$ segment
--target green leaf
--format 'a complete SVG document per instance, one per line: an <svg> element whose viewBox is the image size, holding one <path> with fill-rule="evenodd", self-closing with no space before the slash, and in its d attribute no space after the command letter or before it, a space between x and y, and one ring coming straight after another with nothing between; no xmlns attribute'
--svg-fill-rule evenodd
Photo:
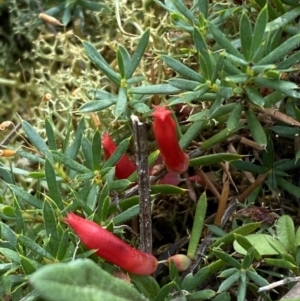
<svg viewBox="0 0 300 301"><path fill-rule="evenodd" d="M10 184L8 186L17 197L20 198L29 204L38 209L42 209L43 205L43 202L23 189L16 185Z"/></svg>
<svg viewBox="0 0 300 301"><path fill-rule="evenodd" d="M213 253L220 259L230 266L235 268L239 270L242 268L241 264L235 259L230 255L222 251L217 250L213 250Z"/></svg>
<svg viewBox="0 0 300 301"><path fill-rule="evenodd" d="M19 238L19 243L23 244L26 247L36 253L42 256L54 261L55 259L54 257L41 246L28 237L23 235L19 235L18 240Z"/></svg>
<svg viewBox="0 0 300 301"><path fill-rule="evenodd" d="M271 21L267 24L266 31L276 31L281 28L285 27L288 23L295 20L300 14L300 7L296 7L296 8L290 10L286 12L286 13L279 16L275 19ZM295 3L297 5L299 4L296 0Z"/></svg>
<svg viewBox="0 0 300 301"><path fill-rule="evenodd" d="M247 235L253 232L258 228L260 227L261 223L257 222L258 223L252 223L246 224L235 229L229 233L220 238L219 238L214 242L212 243L210 247L212 248L216 248L220 246L225 246L234 242L235 238L234 234Z"/></svg>
<svg viewBox="0 0 300 301"><path fill-rule="evenodd" d="M229 131L233 131L234 130L238 127L240 119L241 119L241 115L243 111L244 107L242 104L238 103L237 103L233 109L228 119L227 120L226 124Z"/></svg>
<svg viewBox="0 0 300 301"><path fill-rule="evenodd" d="M146 276L130 274L130 279L133 284L138 290L141 293L150 300L153 300L158 293L160 288L159 285L155 279L151 276Z"/></svg>
<svg viewBox="0 0 300 301"><path fill-rule="evenodd" d="M259 61L256 63L259 65L264 65L268 64L275 63L279 60L284 58L286 56L299 45L300 35L300 34L296 35L295 35L288 39L271 52L265 56Z"/></svg>
<svg viewBox="0 0 300 301"><path fill-rule="evenodd" d="M188 146L191 142L199 133L203 127L204 123L204 121L200 120L202 121L198 121L194 122L191 126L190 125L187 131L180 139L179 143L181 148L184 149Z"/></svg>
<svg viewBox="0 0 300 301"><path fill-rule="evenodd" d="M241 156L236 154L222 153L217 153L219 154L214 154L206 155L201 157L190 159L189 165L192 166L201 166L210 165L226 161L231 161L241 159Z"/></svg>
<svg viewBox="0 0 300 301"><path fill-rule="evenodd" d="M106 76L113 82L118 86L120 86L120 82L121 78L119 74L112 70L111 68L105 60L93 45L88 42L84 41L83 40L83 44L85 51L85 52L88 57L96 66L98 68L103 71Z"/></svg>
<svg viewBox="0 0 300 301"><path fill-rule="evenodd" d="M193 36L195 44L195 46L199 56L201 69L202 69L206 79L207 79L211 80L213 71L212 69L212 65L211 58L208 51L207 45L200 31L195 27L194 29Z"/></svg>
<svg viewBox="0 0 300 301"><path fill-rule="evenodd" d="M51 153L50 152L48 147L44 141L34 128L27 122L23 120L22 122L22 126L27 136L31 142L37 149L39 151L49 158L50 162L54 163L53 162L53 158Z"/></svg>
<svg viewBox="0 0 300 301"><path fill-rule="evenodd" d="M20 258L21 256L21 264L24 271L26 275L32 274L32 273L36 271L36 268L32 262L33 262L33 261L26 257L21 255Z"/></svg>
<svg viewBox="0 0 300 301"><path fill-rule="evenodd" d="M57 219L55 215L55 213L56 207L51 204L51 202L46 199L44 202L43 212L44 224L47 236L49 239L49 245L51 253L55 258L56 256L59 245L59 239L57 229Z"/></svg>
<svg viewBox="0 0 300 301"><path fill-rule="evenodd" d="M187 301L192 301L205 300L209 300L216 295L216 292L210 289L206 289L192 293L188 295L187 296Z"/></svg>
<svg viewBox="0 0 300 301"><path fill-rule="evenodd" d="M186 193L187 190L183 188L176 186L165 184L157 184L155 185L151 185L150 189L152 194L159 194L157 193L165 194L169 194L180 195Z"/></svg>
<svg viewBox="0 0 300 301"><path fill-rule="evenodd" d="M300 196L300 189L299 187L294 185L290 182L286 180L281 177L277 176L279 177L276 177L276 181L279 187L293 195L297 197L298 199Z"/></svg>
<svg viewBox="0 0 300 301"><path fill-rule="evenodd" d="M221 293L228 290L230 288L237 282L240 277L240 273L241 272L237 271L221 283L220 287L219 285L218 293Z"/></svg>
<svg viewBox="0 0 300 301"><path fill-rule="evenodd" d="M100 111L105 109L115 104L116 102L116 98L114 99L104 99L92 101L86 103L81 106L79 110L83 113L86 113Z"/></svg>
<svg viewBox="0 0 300 301"><path fill-rule="evenodd" d="M192 274L188 274L184 279L182 283L182 289L187 291L191 291L198 287L211 276L214 275L226 265L226 263L221 260L216 260L209 265L202 268L196 273L194 277L193 278Z"/></svg>
<svg viewBox="0 0 300 301"><path fill-rule="evenodd" d="M98 3L93 1L81 0L79 5L89 10L94 11L100 11L102 9L106 12L108 13L110 11L108 7L107 6L102 4L103 3Z"/></svg>
<svg viewBox="0 0 300 301"><path fill-rule="evenodd" d="M244 10L240 20L240 36L241 40L242 52L246 60L250 61L250 51L252 40L252 28L250 20L246 12Z"/></svg>
<svg viewBox="0 0 300 301"><path fill-rule="evenodd" d="M84 130L85 130L85 120L83 117L80 121L76 130L75 137L71 145L69 145L65 152L64 151L65 155L71 159L75 159L79 151Z"/></svg>
<svg viewBox="0 0 300 301"><path fill-rule="evenodd" d="M129 91L129 93L134 94L175 94L181 91L181 89L179 89L169 84L158 84L156 85L148 85L130 88Z"/></svg>
<svg viewBox="0 0 300 301"><path fill-rule="evenodd" d="M258 106L260 107L264 107L265 101L265 100L258 90L255 88L251 86L245 86L245 88L244 88L249 99L253 104Z"/></svg>
<svg viewBox="0 0 300 301"><path fill-rule="evenodd" d="M197 204L194 219L193 226L189 243L187 254L191 259L193 259L196 253L196 252L202 232L202 231L204 224L205 214L206 216L207 202L206 195L204 192L200 197Z"/></svg>
<svg viewBox="0 0 300 301"><path fill-rule="evenodd" d="M171 56L162 55L161 57L164 62L171 68L176 72L181 75L187 78L188 79L198 82L204 82L205 80L200 74L191 69L187 66L171 57Z"/></svg>
<svg viewBox="0 0 300 301"><path fill-rule="evenodd" d="M119 46L117 52L117 57L118 65L122 81L124 78L125 80L125 69L126 69L125 65L126 63L124 62L125 58L124 58L120 49L123 46ZM128 66L128 61L127 64Z"/></svg>
<svg viewBox="0 0 300 301"><path fill-rule="evenodd" d="M117 148L110 158L103 164L102 169L107 168L105 167L110 167L115 166L115 165L125 153L129 145L130 139L131 138L127 138L127 139L122 140L120 144L119 144Z"/></svg>
<svg viewBox="0 0 300 301"><path fill-rule="evenodd" d="M252 164L252 163L241 160L238 160L230 162L231 165L236 168L240 170L251 172L257 174L263 174L267 172L267 170L263 167L258 165Z"/></svg>
<svg viewBox="0 0 300 301"><path fill-rule="evenodd" d="M259 52L263 44L262 44L268 19L268 9L267 11L268 6L266 4L260 12L255 23L251 45L249 57L250 60L255 61L255 57ZM261 65L263 65L260 63L256 63Z"/></svg>
<svg viewBox="0 0 300 301"><path fill-rule="evenodd" d="M116 117L116 118L123 114L125 112L127 105L127 88L121 87L119 89L118 96L114 112L114 117Z"/></svg>
<svg viewBox="0 0 300 301"><path fill-rule="evenodd" d="M156 301L166 300L167 297L171 291L174 287L174 283L172 282L170 282L168 283L161 288L156 296L153 300Z"/></svg>
<svg viewBox="0 0 300 301"><path fill-rule="evenodd" d="M250 234L244 237L249 241L249 242L257 251L260 255L261 256L272 255L285 254L288 252L287 251L281 242L277 239L276 238L266 234L262 234L258 233L260 234ZM239 241L235 241L233 245L236 252L237 252L246 256L247 252L238 242Z"/></svg>
<svg viewBox="0 0 300 301"><path fill-rule="evenodd" d="M57 151L53 151L52 153L56 160L57 160L62 164L67 167L80 173L91 173L92 171L86 167L76 162L75 160L71 159L67 156Z"/></svg>
<svg viewBox="0 0 300 301"><path fill-rule="evenodd" d="M92 151L93 167L94 171L97 170L99 170L101 163L101 151L102 147L101 140L100 132L97 130L96 130L93 137L92 144Z"/></svg>
<svg viewBox="0 0 300 301"><path fill-rule="evenodd" d="M93 262L87 259L82 260L76 260L66 264L62 263L42 267L29 277L29 281L34 288L40 295L44 299L48 301L72 301L76 300L85 301L97 301L101 300L112 301L146 301L147 299L140 294L131 286L125 282L112 276L103 270Z"/></svg>
<svg viewBox="0 0 300 301"><path fill-rule="evenodd" d="M254 252L254 255L257 261L261 260L261 256L260 254L253 245L253 244L249 242L249 241L245 236L237 234L234 234L235 238L238 244L245 249L247 253L251 248Z"/></svg>
<svg viewBox="0 0 300 301"><path fill-rule="evenodd" d="M57 148L56 145L55 136L53 128L53 126L47 117L45 120L45 126L46 134L48 141L49 149L54 150L58 149Z"/></svg>
<svg viewBox="0 0 300 301"><path fill-rule="evenodd" d="M63 205L61 197L61 193L58 187L55 172L51 162L46 158L45 165L45 174L48 187L49 195L51 199L55 202L58 207L58 208L63 209Z"/></svg>
<svg viewBox="0 0 300 301"><path fill-rule="evenodd" d="M172 2L181 14L191 22L194 24L198 24L198 20L197 19L191 12L184 4L181 0L172 0Z"/></svg>
<svg viewBox="0 0 300 301"><path fill-rule="evenodd" d="M255 270L253 271L249 269L246 272L246 273L248 277L249 278L260 287L263 286L269 285L268 281L257 273Z"/></svg>
<svg viewBox="0 0 300 301"><path fill-rule="evenodd" d="M13 249L16 249L18 240L17 237L17 236L13 230L12 231L11 227L6 224L1 222L1 235L2 239L4 238L5 240L9 242L9 243Z"/></svg>
<svg viewBox="0 0 300 301"><path fill-rule="evenodd" d="M291 217L287 215L282 215L277 221L276 226L276 230L279 241L283 244L288 251L295 255L296 253L296 248L295 239L296 241L295 232L294 223Z"/></svg>
<svg viewBox="0 0 300 301"><path fill-rule="evenodd" d="M193 91L199 86L199 82L197 82L180 78L170 78L172 79L168 80L168 83L177 88L182 90L189 91Z"/></svg>
<svg viewBox="0 0 300 301"><path fill-rule="evenodd" d="M127 79L131 78L136 69L137 68L144 53L148 44L149 39L150 35L150 29L146 30L142 37L141 37L139 42L132 57L131 61L128 67L129 68L125 70L126 79Z"/></svg>
<svg viewBox="0 0 300 301"><path fill-rule="evenodd" d="M243 58L243 56L241 54L226 37L220 29L219 29L214 25L211 23L209 23L209 28L212 34L216 41L226 52L235 56L238 58L244 59Z"/></svg>
<svg viewBox="0 0 300 301"><path fill-rule="evenodd" d="M250 109L246 111L245 112L246 118L249 129L253 138L261 147L265 148L267 145L267 138L264 130L261 124L257 118L254 112Z"/></svg>
<svg viewBox="0 0 300 301"><path fill-rule="evenodd" d="M92 151L92 147L91 143L85 136L82 137L81 146L85 162L86 167L92 170L93 170L93 162Z"/></svg>

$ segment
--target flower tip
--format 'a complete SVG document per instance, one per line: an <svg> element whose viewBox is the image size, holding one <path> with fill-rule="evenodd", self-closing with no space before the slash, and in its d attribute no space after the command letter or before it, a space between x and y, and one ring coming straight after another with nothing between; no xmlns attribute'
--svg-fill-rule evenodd
<svg viewBox="0 0 300 301"><path fill-rule="evenodd" d="M159 106L153 105L154 111L151 115L156 118L158 118L162 120L166 119L165 118L173 113L172 111L167 109L165 104L161 105L163 106Z"/></svg>
<svg viewBox="0 0 300 301"><path fill-rule="evenodd" d="M171 259L173 261L175 265L179 272L180 271L185 271L190 267L192 262L190 258L188 256L181 254L177 254L173 256L172 256L167 259L167 264L169 264Z"/></svg>

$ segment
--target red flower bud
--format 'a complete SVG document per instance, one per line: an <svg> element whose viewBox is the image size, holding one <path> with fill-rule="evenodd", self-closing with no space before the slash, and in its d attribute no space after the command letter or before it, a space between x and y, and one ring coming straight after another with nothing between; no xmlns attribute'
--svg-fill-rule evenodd
<svg viewBox="0 0 300 301"><path fill-rule="evenodd" d="M182 173L188 169L189 159L187 154L183 152L179 145L176 130L176 126L175 122L170 115L172 114L172 111L166 109L166 105L161 106L157 106L153 105L155 111L151 114L154 118L153 129L156 141L165 165L168 171L172 173Z"/></svg>
<svg viewBox="0 0 300 301"><path fill-rule="evenodd" d="M176 255L169 257L167 261L168 265L170 262L170 260L172 260L179 271L185 271L190 267L192 262L190 258L188 256L181 254L176 254Z"/></svg>
<svg viewBox="0 0 300 301"><path fill-rule="evenodd" d="M135 164L132 162L130 160L126 155L123 155L117 163L115 169L115 174L116 178L121 179L126 179L134 172L135 172L136 168ZM117 147L113 141L108 133L107 133L102 136L102 144L104 151L106 161L110 158L117 148Z"/></svg>
<svg viewBox="0 0 300 301"><path fill-rule="evenodd" d="M152 274L156 270L158 262L156 258L151 254L145 253L133 248L124 242L113 234L92 221L80 217L73 213L69 213L65 220L77 234L81 241L85 244L88 249L95 249L98 256L112 263L133 274L146 275Z"/></svg>

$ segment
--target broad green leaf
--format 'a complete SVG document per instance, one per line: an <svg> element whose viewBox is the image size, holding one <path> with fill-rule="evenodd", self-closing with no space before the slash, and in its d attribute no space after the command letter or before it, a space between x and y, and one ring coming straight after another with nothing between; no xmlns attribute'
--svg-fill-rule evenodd
<svg viewBox="0 0 300 301"><path fill-rule="evenodd" d="M187 78L188 79L198 82L204 82L205 80L200 74L191 69L187 66L171 57L171 56L162 55L161 57L164 62L171 68L176 72L181 75Z"/></svg>
<svg viewBox="0 0 300 301"><path fill-rule="evenodd" d="M36 148L39 151L49 158L50 162L53 163L53 158L51 153L50 152L48 147L44 141L34 128L27 122L23 120L22 122L22 126L26 134L30 141Z"/></svg>
<svg viewBox="0 0 300 301"><path fill-rule="evenodd" d="M245 90L247 95L249 99L253 104L258 106L260 107L264 107L265 101L265 100L258 90L255 88L251 86L245 86Z"/></svg>
<svg viewBox="0 0 300 301"><path fill-rule="evenodd" d="M118 96L114 112L114 115L116 118L123 114L125 112L127 105L127 88L123 87L120 87L119 89Z"/></svg>
<svg viewBox="0 0 300 301"><path fill-rule="evenodd" d="M139 42L136 48L129 65L125 72L126 79L127 79L131 78L136 69L137 68L144 53L148 44L149 39L150 35L150 29L146 30L142 37L141 37Z"/></svg>
<svg viewBox="0 0 300 301"><path fill-rule="evenodd" d="M73 301L77 300L84 301L97 301L101 300L112 301L146 301L147 299L136 291L134 288L124 281L116 278L100 268L97 264L87 259L82 260L76 260L69 263L60 263L51 265L47 265L41 268L29 277L29 282L40 295L44 299L47 301Z"/></svg>
<svg viewBox="0 0 300 301"><path fill-rule="evenodd" d="M138 291L150 300L153 300L158 293L160 288L159 285L155 279L151 276L145 276L130 274L130 279L133 284L138 290Z"/></svg>
<svg viewBox="0 0 300 301"><path fill-rule="evenodd" d="M55 173L54 169L50 161L46 158L45 165L45 174L48 187L49 195L51 199L55 202L58 207L58 208L63 209L63 205L61 197L61 193L59 189Z"/></svg>
<svg viewBox="0 0 300 301"><path fill-rule="evenodd" d="M264 130L261 124L257 118L254 112L250 109L246 111L245 112L246 118L249 129L253 138L261 147L265 148L267 145L267 138Z"/></svg>
<svg viewBox="0 0 300 301"><path fill-rule="evenodd" d="M218 153L216 154L212 154L190 159L189 165L192 166L202 166L214 164L226 161L231 161L241 159L241 156L236 154L222 153Z"/></svg>
<svg viewBox="0 0 300 301"><path fill-rule="evenodd" d="M231 131L235 130L236 127L238 127L240 119L241 119L241 115L243 111L244 107L242 104L238 103L237 103L233 109L228 119L227 120L226 124L229 131Z"/></svg>
<svg viewBox="0 0 300 301"><path fill-rule="evenodd" d="M187 254L191 259L193 259L196 253L197 247L198 249L199 242L204 224L205 214L206 216L207 202L206 195L204 192L200 197L197 204L194 219L193 226L189 243Z"/></svg>
<svg viewBox="0 0 300 301"><path fill-rule="evenodd" d="M260 255L260 256L273 255L278 255L278 251L282 254L286 254L288 252L287 251L282 243L276 238L270 235L266 234L250 234L245 236L246 239L250 242ZM246 255L247 251L236 241L235 240L233 245L235 250L235 251L241 254Z"/></svg>
<svg viewBox="0 0 300 301"><path fill-rule="evenodd" d="M250 61L250 51L252 40L252 28L250 20L246 12L244 10L240 20L240 35L242 50L242 52L246 60Z"/></svg>
<svg viewBox="0 0 300 301"><path fill-rule="evenodd" d="M256 20L253 32L252 40L249 57L250 60L255 60L255 56L259 53L259 51L263 44L263 39L268 19L268 5L265 5L261 11L260 12ZM256 63L261 65L263 65L260 63Z"/></svg>
<svg viewBox="0 0 300 301"><path fill-rule="evenodd" d="M85 51L85 52L88 57L96 66L98 68L103 71L106 76L113 82L118 86L120 86L120 82L121 78L119 74L118 74L114 71L112 69L101 55L93 45L88 42L84 41L83 40L83 44Z"/></svg>
<svg viewBox="0 0 300 301"><path fill-rule="evenodd" d="M277 220L276 227L277 236L279 241L284 245L287 250L293 254L296 254L295 233L294 223L291 217L287 215L283 215Z"/></svg>
<svg viewBox="0 0 300 301"><path fill-rule="evenodd" d="M153 300L156 301L166 300L167 297L171 291L174 287L174 283L172 282L170 282L168 283L161 288L156 296Z"/></svg>
<svg viewBox="0 0 300 301"><path fill-rule="evenodd" d="M246 224L235 229L229 233L220 238L219 237L216 241L212 243L210 247L212 248L216 248L222 246L222 247L228 245L228 244L232 244L235 239L235 234L246 235L247 235L253 232L261 226L261 223L259 222L255 222L257 223L252 223Z"/></svg>
<svg viewBox="0 0 300 301"><path fill-rule="evenodd" d="M251 250L254 252L255 259L259 261L260 259L261 261L261 256L254 246L253 246L245 236L241 235L235 234L235 238L238 244L245 249L247 253L246 254ZM252 264L252 261L251 262Z"/></svg>

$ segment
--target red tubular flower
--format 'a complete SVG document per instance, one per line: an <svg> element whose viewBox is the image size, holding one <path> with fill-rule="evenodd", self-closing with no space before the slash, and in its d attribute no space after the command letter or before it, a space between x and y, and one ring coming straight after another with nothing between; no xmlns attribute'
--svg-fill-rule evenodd
<svg viewBox="0 0 300 301"><path fill-rule="evenodd" d="M115 172L116 178L121 179L126 179L134 172L135 172L136 168L135 164L132 162L130 160L126 155L123 155L117 163L116 166ZM113 141L108 133L107 133L102 136L102 144L104 151L106 161L107 160L108 160L115 151L117 147Z"/></svg>
<svg viewBox="0 0 300 301"><path fill-rule="evenodd" d="M172 111L166 109L166 105L160 106L154 106L155 111L151 114L154 118L153 129L156 141L161 154L162 158L167 169L171 173L182 173L188 169L189 159L187 154L183 152L179 145L176 130L176 126L175 122L170 115L172 114Z"/></svg>
<svg viewBox="0 0 300 301"><path fill-rule="evenodd" d="M76 233L88 249L95 249L98 256L112 263L133 274L146 275L152 274L156 270L158 262L156 258L151 254L145 253L133 248L111 233L92 221L80 217L73 213L69 213L65 220Z"/></svg>

